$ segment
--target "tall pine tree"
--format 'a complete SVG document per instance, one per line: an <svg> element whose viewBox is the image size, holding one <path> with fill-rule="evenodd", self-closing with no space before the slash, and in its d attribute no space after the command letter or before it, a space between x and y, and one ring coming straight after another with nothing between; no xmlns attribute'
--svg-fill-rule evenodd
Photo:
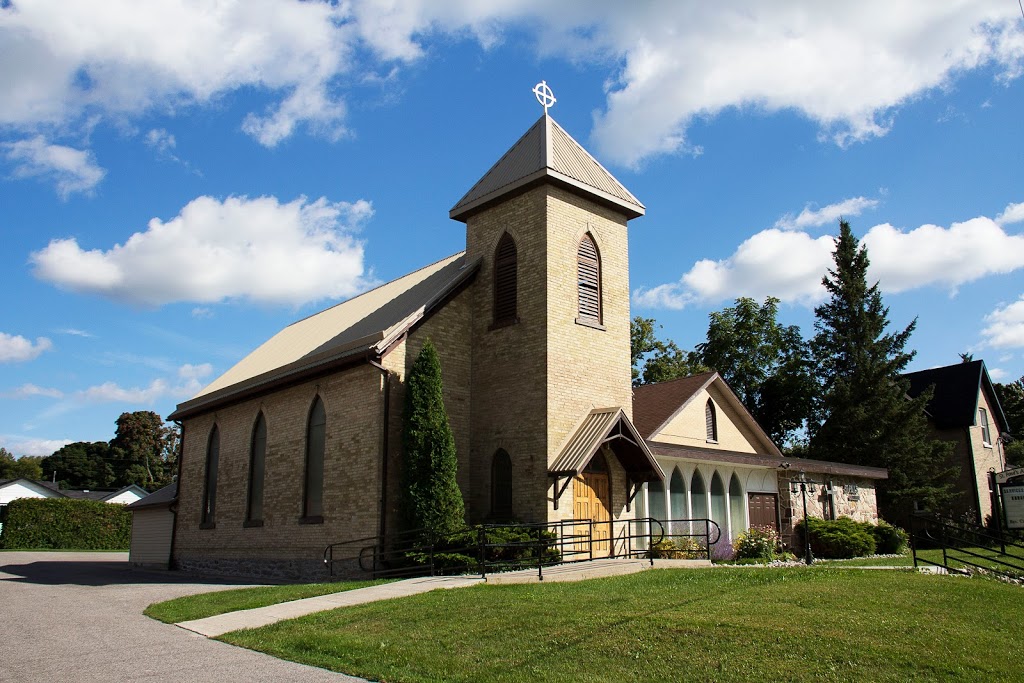
<svg viewBox="0 0 1024 683"><path fill-rule="evenodd" d="M914 399L907 397L908 383L899 376L916 353L905 348L916 325L916 319L902 331L887 334L888 308L883 305L878 283L867 286L868 256L845 220L841 220L834 257L834 266L822 280L831 299L815 309L815 335L811 343L819 387L809 426L811 456L817 459L888 468L889 478L879 483L879 508L883 516L898 521L908 517L916 500L930 510L941 510L951 497L954 469L947 465L952 443L930 440L925 411L930 391Z"/></svg>
<svg viewBox="0 0 1024 683"><path fill-rule="evenodd" d="M403 441L404 453L402 509L408 529L425 529L429 538L439 539L464 527L464 503L456 478L458 464L454 438L443 401L441 366L435 346L428 338L409 372L406 383Z"/></svg>

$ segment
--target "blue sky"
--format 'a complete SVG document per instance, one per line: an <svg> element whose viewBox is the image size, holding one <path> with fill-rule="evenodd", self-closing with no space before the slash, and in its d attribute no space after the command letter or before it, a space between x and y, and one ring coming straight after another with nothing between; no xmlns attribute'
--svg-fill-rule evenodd
<svg viewBox="0 0 1024 683"><path fill-rule="evenodd" d="M997 382L1024 376L1024 118L1024 20L1017 0L830 3L741 1L725 11L710 3L541 2L534 0L305 3L287 1L103 3L3 0L0 14L0 228L5 291L0 326L0 445L18 454L48 454L67 441L110 439L120 412L147 409L164 415L286 324L463 248L464 226L447 218L447 210L542 113L530 89L544 78L558 97L552 116L613 172L649 209L630 227L632 314L656 318L664 335L687 349L704 339L708 314L743 296L782 298L781 318L810 333L840 214L866 243L895 327L918 319L913 370L957 362L962 351L984 359Z"/></svg>

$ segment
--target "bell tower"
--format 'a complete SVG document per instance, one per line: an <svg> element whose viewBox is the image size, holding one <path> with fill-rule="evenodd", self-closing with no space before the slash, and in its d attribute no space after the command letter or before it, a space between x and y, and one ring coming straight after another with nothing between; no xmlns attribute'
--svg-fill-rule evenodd
<svg viewBox="0 0 1024 683"><path fill-rule="evenodd" d="M450 210L450 218L466 223L466 257L481 262L473 293L470 462L473 498L469 505L473 522L506 516L521 521L540 522L572 516L572 500L556 502L558 485L550 469L588 414L595 409L621 409L628 422L632 408L627 222L645 213L645 207L547 113L555 99L543 81L534 90L545 110L541 117ZM511 511L495 509L495 501L506 499L495 492L495 453L511 460ZM627 478L618 462L612 464L613 507L625 501ZM623 486L616 487L616 466Z"/></svg>

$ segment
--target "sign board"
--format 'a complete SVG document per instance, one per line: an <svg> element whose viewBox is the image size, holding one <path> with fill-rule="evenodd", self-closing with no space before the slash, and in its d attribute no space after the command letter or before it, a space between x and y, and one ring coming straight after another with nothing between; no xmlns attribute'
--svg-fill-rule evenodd
<svg viewBox="0 0 1024 683"><path fill-rule="evenodd" d="M1024 529L1024 486L1000 486L1004 512L1008 529Z"/></svg>
<svg viewBox="0 0 1024 683"><path fill-rule="evenodd" d="M1016 468L1003 471L995 474L996 483L1000 484L1004 484L1016 477L1020 477L1024 476L1024 467L1020 468Z"/></svg>

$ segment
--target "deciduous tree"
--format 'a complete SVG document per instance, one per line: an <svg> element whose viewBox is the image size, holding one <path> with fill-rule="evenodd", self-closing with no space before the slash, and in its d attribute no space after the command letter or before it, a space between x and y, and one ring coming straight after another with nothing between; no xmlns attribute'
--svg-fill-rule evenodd
<svg viewBox="0 0 1024 683"><path fill-rule="evenodd" d="M38 456L23 456L19 458L0 446L0 480L22 478L33 480L42 479L42 471L40 465L42 458Z"/></svg>
<svg viewBox="0 0 1024 683"><path fill-rule="evenodd" d="M658 339L655 333L655 319L637 316L631 322L631 360L633 386L666 381L707 371L693 352L684 352L671 340L663 341Z"/></svg>

